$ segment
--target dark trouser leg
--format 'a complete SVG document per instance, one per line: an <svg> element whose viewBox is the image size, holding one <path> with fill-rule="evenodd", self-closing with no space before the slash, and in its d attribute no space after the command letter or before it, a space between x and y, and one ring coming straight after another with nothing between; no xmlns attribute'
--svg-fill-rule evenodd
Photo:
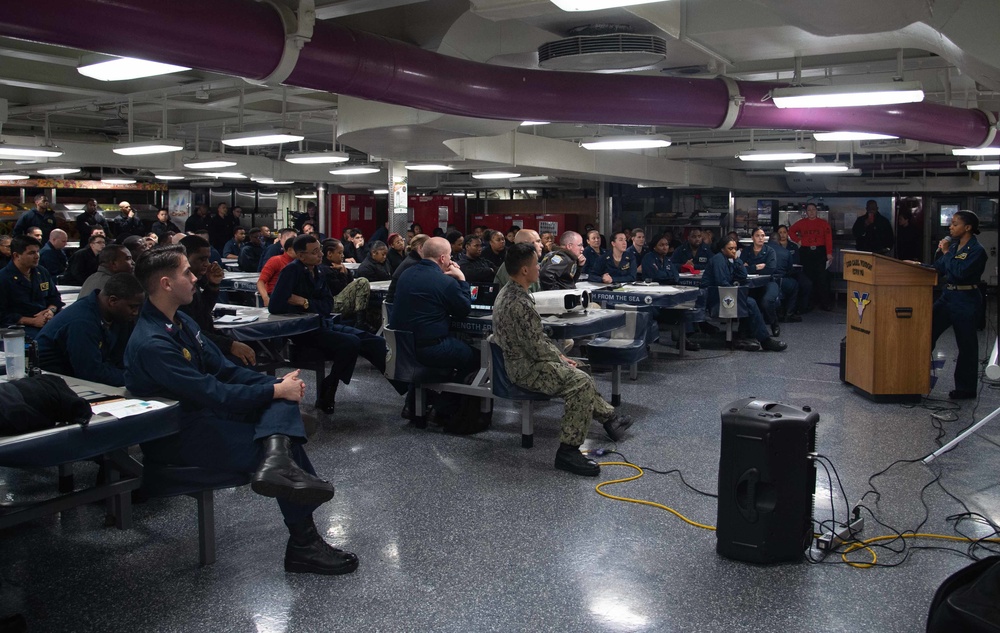
<svg viewBox="0 0 1000 633"><path fill-rule="evenodd" d="M765 324L763 316L755 301L747 301L748 316L745 320L747 321L752 336L759 341L762 342L770 337L770 333Z"/></svg>
<svg viewBox="0 0 1000 633"><path fill-rule="evenodd" d="M782 277L780 287L780 303L788 313L793 314L798 312L799 286L795 280L789 277Z"/></svg>
<svg viewBox="0 0 1000 633"><path fill-rule="evenodd" d="M752 297L757 304L763 316L765 323L772 324L777 321L777 309L779 290L776 283L770 282L766 286L754 289L750 291Z"/></svg>
<svg viewBox="0 0 1000 633"><path fill-rule="evenodd" d="M976 328L976 318L981 300L981 296L978 291L945 291L944 298L948 309L958 348L958 353L954 375L955 389L973 393L977 391L978 381L978 369L979 343Z"/></svg>
<svg viewBox="0 0 1000 633"><path fill-rule="evenodd" d="M812 293L812 281L799 271L796 275L795 281L798 285L798 293L797 306L793 306L799 313L809 310Z"/></svg>
<svg viewBox="0 0 1000 633"><path fill-rule="evenodd" d="M436 345L417 349L416 353L417 359L420 363L429 367L444 369L453 369L457 371L459 381L463 379L470 373L476 372L480 367L480 356L478 352L457 338L449 337Z"/></svg>
<svg viewBox="0 0 1000 633"><path fill-rule="evenodd" d="M348 326L338 325L334 325L330 328L334 331L355 336L359 342L359 349L358 354L367 360L374 367L384 374L386 367L386 358L387 348L384 338L372 334L363 330Z"/></svg>
<svg viewBox="0 0 1000 633"><path fill-rule="evenodd" d="M296 344L315 347L321 349L328 360L332 361L333 365L325 382L333 383L337 381L348 384L353 374L360 349L360 342L357 337L349 334L324 328L316 331L298 335L295 339Z"/></svg>
<svg viewBox="0 0 1000 633"><path fill-rule="evenodd" d="M211 411L197 412L189 416L188 424L176 435L144 444L142 448L146 459L166 464L197 467L226 472L253 473L259 466L264 453L260 440L271 435L285 435L293 439L291 449L293 460L303 470L311 474L315 472L304 450L305 435L298 404L287 400L274 400L262 410L243 416L235 415L229 416ZM279 500L278 504L286 521L293 523L306 519L319 506L298 504Z"/></svg>
<svg viewBox="0 0 1000 633"><path fill-rule="evenodd" d="M814 250L804 246L800 252L804 274L809 278L812 284L812 296L821 307L826 308L830 306L830 301L826 267L826 252L825 247L818 247Z"/></svg>

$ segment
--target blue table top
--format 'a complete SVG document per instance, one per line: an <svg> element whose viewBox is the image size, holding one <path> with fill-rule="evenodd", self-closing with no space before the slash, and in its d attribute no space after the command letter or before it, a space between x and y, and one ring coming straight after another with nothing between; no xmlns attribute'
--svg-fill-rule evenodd
<svg viewBox="0 0 1000 633"><path fill-rule="evenodd" d="M251 316L257 316L256 320L249 323L229 324L216 322L215 327L239 341L251 341L293 336L319 329L322 323L320 315L312 313L306 314L288 314L280 315L272 314L265 308L261 308L222 304L216 304L217 308L227 308L236 310L236 317Z"/></svg>

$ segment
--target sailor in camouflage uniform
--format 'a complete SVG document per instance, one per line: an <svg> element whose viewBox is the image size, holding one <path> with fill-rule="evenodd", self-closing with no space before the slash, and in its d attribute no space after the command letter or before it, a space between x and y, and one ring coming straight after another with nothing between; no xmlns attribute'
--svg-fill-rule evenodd
<svg viewBox="0 0 1000 633"><path fill-rule="evenodd" d="M591 418L601 420L611 440L618 441L633 421L627 416L617 414L612 406L601 398L591 377L575 367L575 362L565 357L544 335L540 317L534 308L534 302L527 287L539 277L539 266L535 250L530 244L516 244L508 250L504 264L512 280L498 293L493 312L493 339L501 348L507 372L513 382L522 388L563 398L566 402L555 468L586 476L597 476L600 471L598 464L582 455L578 449L585 439Z"/></svg>

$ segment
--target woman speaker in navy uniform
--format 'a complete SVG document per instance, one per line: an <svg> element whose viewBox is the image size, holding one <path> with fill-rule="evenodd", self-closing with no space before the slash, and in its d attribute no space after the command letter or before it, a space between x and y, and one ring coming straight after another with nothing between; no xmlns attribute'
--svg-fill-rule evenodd
<svg viewBox="0 0 1000 633"><path fill-rule="evenodd" d="M983 301L979 286L988 258L987 253L975 236L979 232L979 217L971 211L962 210L955 213L950 226L950 236L940 241L938 249L944 254L932 264L944 278L945 284L944 290L933 306L932 345L936 343L941 334L950 327L954 329L958 350L958 354L954 376L955 389L949 392L949 399L971 399L977 397L979 344L977 332L978 315Z"/></svg>

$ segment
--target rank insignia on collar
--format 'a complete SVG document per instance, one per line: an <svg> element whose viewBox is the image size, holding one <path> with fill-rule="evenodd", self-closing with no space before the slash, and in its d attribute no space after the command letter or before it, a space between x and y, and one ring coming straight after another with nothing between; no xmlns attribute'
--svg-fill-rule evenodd
<svg viewBox="0 0 1000 633"><path fill-rule="evenodd" d="M174 329L174 324L170 322L165 323L165 328L168 333L173 333Z"/></svg>
<svg viewBox="0 0 1000 633"><path fill-rule="evenodd" d="M186 361L190 361L192 360L192 356L190 351L186 348L182 348L182 354Z"/></svg>

